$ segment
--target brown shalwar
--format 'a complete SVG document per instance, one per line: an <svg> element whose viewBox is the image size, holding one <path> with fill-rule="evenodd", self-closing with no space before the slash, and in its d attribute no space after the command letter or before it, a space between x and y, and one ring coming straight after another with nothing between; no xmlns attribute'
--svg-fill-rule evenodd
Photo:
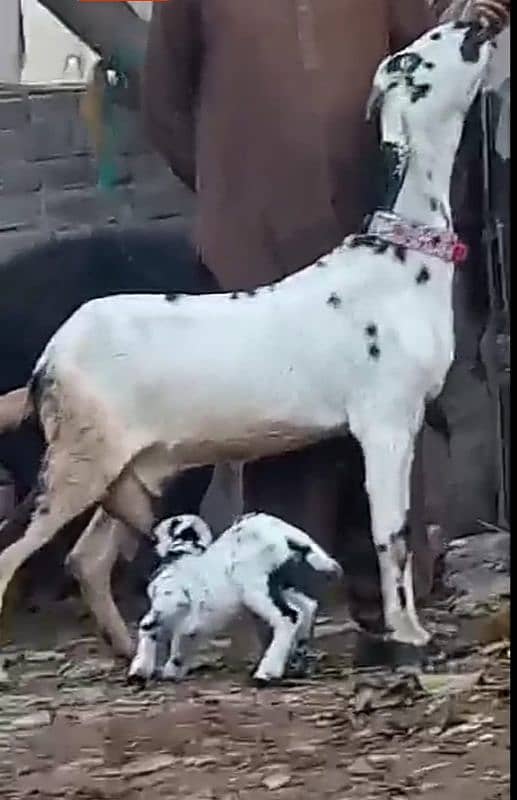
<svg viewBox="0 0 517 800"><path fill-rule="evenodd" d="M197 241L201 257L226 290L247 289L282 278L317 259L359 226L372 204L373 159L376 153L376 131L365 124L365 106L374 72L383 56L410 43L432 25L434 17L425 0L173 0L155 5L151 23L143 89L144 110L151 139L177 175L197 192ZM341 557L349 578L353 612L365 622L378 614L378 583L374 553L370 538L368 506L364 492L362 455L354 440L326 443L278 458L266 459L246 467L244 479L245 507L266 510L301 526ZM421 517L416 562L426 568L426 541ZM416 582L426 592L430 577Z"/></svg>

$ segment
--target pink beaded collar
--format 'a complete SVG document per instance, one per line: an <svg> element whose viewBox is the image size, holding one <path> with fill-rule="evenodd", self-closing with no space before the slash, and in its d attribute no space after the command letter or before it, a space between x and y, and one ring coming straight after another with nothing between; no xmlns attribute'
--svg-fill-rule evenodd
<svg viewBox="0 0 517 800"><path fill-rule="evenodd" d="M439 231L434 228L417 223L410 222L391 212L376 211L371 218L368 228L368 235L376 236L391 244L436 257L448 263L460 264L464 262L468 255L467 245L463 243L455 233L448 231Z"/></svg>

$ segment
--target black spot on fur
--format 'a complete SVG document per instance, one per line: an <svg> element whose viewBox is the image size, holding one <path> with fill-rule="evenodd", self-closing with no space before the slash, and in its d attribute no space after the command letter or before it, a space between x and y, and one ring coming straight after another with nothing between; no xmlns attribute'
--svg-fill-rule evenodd
<svg viewBox="0 0 517 800"><path fill-rule="evenodd" d="M176 657L172 659L172 662L173 666L179 669L181 669L183 666L183 660L180 658Z"/></svg>
<svg viewBox="0 0 517 800"><path fill-rule="evenodd" d="M251 290L247 290L246 294L250 297L254 297L257 293L257 290L255 289L249 289Z"/></svg>
<svg viewBox="0 0 517 800"><path fill-rule="evenodd" d="M144 622L140 624L140 628L142 631L149 632L156 630L156 629L159 625L159 621L154 618L146 622Z"/></svg>
<svg viewBox="0 0 517 800"><path fill-rule="evenodd" d="M318 259L316 262L316 267L320 268L328 266L327 265L327 261L326 261L323 259Z"/></svg>
<svg viewBox="0 0 517 800"><path fill-rule="evenodd" d="M378 553L386 553L388 549L386 544L379 544L375 546Z"/></svg>
<svg viewBox="0 0 517 800"><path fill-rule="evenodd" d="M340 307L342 302L339 296L334 293L331 293L331 294L327 300L327 304L332 306L332 307L336 308Z"/></svg>
<svg viewBox="0 0 517 800"><path fill-rule="evenodd" d="M229 296L231 300L238 299L239 295L239 293L237 292L232 292Z"/></svg>
<svg viewBox="0 0 517 800"><path fill-rule="evenodd" d="M431 84L414 84L411 95L411 102L414 103L426 97L429 93L431 89Z"/></svg>
<svg viewBox="0 0 517 800"><path fill-rule="evenodd" d="M479 61L481 50L481 46L483 42L482 29L479 23L470 23L466 31L464 38L460 48L462 58L465 62L472 63L476 63Z"/></svg>
<svg viewBox="0 0 517 800"><path fill-rule="evenodd" d="M51 389L52 383L52 379L43 366L39 371L33 373L30 380L28 388L29 394L33 405L37 413L39 413L42 401L47 392Z"/></svg>
<svg viewBox="0 0 517 800"><path fill-rule="evenodd" d="M296 610L287 604L283 595L283 591L287 588L284 571L285 565L283 565L271 573L268 578L268 587L270 598L281 614L291 620L295 624L298 618L298 614Z"/></svg>
<svg viewBox="0 0 517 800"><path fill-rule="evenodd" d="M430 207L431 211L436 212L438 209L438 203L436 199L437 198L432 197L430 200Z"/></svg>
<svg viewBox="0 0 517 800"><path fill-rule="evenodd" d="M293 610L287 604L282 593L287 589L295 589L314 599L317 599L317 580L315 571L306 560L297 553L271 572L268 578L268 586L271 599L283 615L295 620Z"/></svg>
<svg viewBox="0 0 517 800"><path fill-rule="evenodd" d="M396 259L402 263L405 263L407 256L407 248L403 245L395 245L394 250L394 254Z"/></svg>
<svg viewBox="0 0 517 800"><path fill-rule="evenodd" d="M407 606L407 599L405 589L404 587L399 585L397 588L397 591L399 600L402 610L405 610Z"/></svg>
<svg viewBox="0 0 517 800"><path fill-rule="evenodd" d="M439 32L434 32L436 33L431 34L430 39L434 41L440 40L442 38L442 34Z"/></svg>
<svg viewBox="0 0 517 800"><path fill-rule="evenodd" d="M170 293L167 293L165 296L166 301L170 302L174 302L178 300L181 296L180 293L174 292Z"/></svg>
<svg viewBox="0 0 517 800"><path fill-rule="evenodd" d="M431 170L429 170L426 172L426 176L427 180L431 181L433 178L433 174Z"/></svg>
<svg viewBox="0 0 517 800"><path fill-rule="evenodd" d="M425 62L424 67L430 70L435 68L435 64L432 62Z"/></svg>
<svg viewBox="0 0 517 800"><path fill-rule="evenodd" d="M306 545L302 545L292 540L288 539L287 538L287 542L289 549L293 551L296 555L300 557L301 560L305 560L307 556L310 551L310 547Z"/></svg>
<svg viewBox="0 0 517 800"><path fill-rule="evenodd" d="M366 326L365 331L368 337L373 337L377 336L378 332L377 326L373 323L371 323Z"/></svg>
<svg viewBox="0 0 517 800"><path fill-rule="evenodd" d="M377 254L385 253L389 246L389 242L386 241L377 236L368 234L354 236L350 241L350 247L354 248L359 247L369 247Z"/></svg>
<svg viewBox="0 0 517 800"><path fill-rule="evenodd" d="M187 543L191 543L196 548L204 551L204 547L199 540L199 535L195 529L191 526L186 527L178 533L174 532L180 523L178 520L172 520L169 529L169 538L175 542L181 541Z"/></svg>
<svg viewBox="0 0 517 800"><path fill-rule="evenodd" d="M454 29L466 29L470 27L471 23L467 21L463 20L459 20L454 23Z"/></svg>
<svg viewBox="0 0 517 800"><path fill-rule="evenodd" d="M406 52L397 55L391 58L386 66L386 70L388 73L401 72L405 74L413 73L423 62L423 58L418 54L410 52Z"/></svg>
<svg viewBox="0 0 517 800"><path fill-rule="evenodd" d="M393 544L399 539L403 540L407 548L409 548L411 531L408 523L406 522L403 526L397 533L391 534L391 540Z"/></svg>
<svg viewBox="0 0 517 800"><path fill-rule="evenodd" d="M375 360L379 359L381 351L377 344L371 344L368 349L369 356Z"/></svg>
<svg viewBox="0 0 517 800"><path fill-rule="evenodd" d="M393 554L397 561L398 565L401 570L405 568L410 550L410 542L411 530L409 524L406 522L399 531L390 535L390 542L393 549Z"/></svg>
<svg viewBox="0 0 517 800"><path fill-rule="evenodd" d="M424 266L425 267L422 267L415 279L416 283L418 284L422 284L427 283L430 279L430 273L428 268Z"/></svg>
<svg viewBox="0 0 517 800"><path fill-rule="evenodd" d="M409 160L408 153L398 144L394 142L382 142L380 150L382 167L381 172L381 181L379 187L380 197L382 198L381 207L385 210L392 211L406 176Z"/></svg>

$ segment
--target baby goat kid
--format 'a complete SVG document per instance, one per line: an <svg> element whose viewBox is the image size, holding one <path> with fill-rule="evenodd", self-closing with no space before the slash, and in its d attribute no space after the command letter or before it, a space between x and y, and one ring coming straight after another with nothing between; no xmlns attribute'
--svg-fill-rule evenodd
<svg viewBox="0 0 517 800"><path fill-rule="evenodd" d="M283 677L288 658L297 646L305 644L311 637L318 603L305 594L307 569L341 578L341 566L331 558L304 532L268 514L258 513L244 516L221 535L213 544L210 529L199 517L184 515L160 522L155 531L156 541L155 548L162 562L148 589L151 609L140 622L137 652L129 669L129 680L144 681L157 672L157 648L160 641L170 641L169 657L161 671L161 678L178 681L189 671L194 651L202 640L220 631L245 608L270 626L274 635L253 677L262 684Z"/></svg>
<svg viewBox="0 0 517 800"><path fill-rule="evenodd" d="M487 68L491 46L479 26L449 23L432 31L380 65L375 76L370 108L381 113L382 146L389 172L384 205L374 213L365 232L349 238L316 263L277 283L246 294L223 294L199 297L134 295L106 298L85 304L53 336L35 367L31 388L32 406L42 425L48 447L39 500L25 536L0 553L0 604L13 574L25 560L54 537L64 524L96 504L138 531L149 534L156 522L154 512L166 479L192 466L251 460L301 447L329 436L351 432L362 445L374 540L378 557L387 636L419 646L429 641L415 611L408 529L409 487L415 440L422 423L426 401L438 396L454 354L452 299L454 266L462 251L452 229L449 197L451 173L464 122Z"/></svg>

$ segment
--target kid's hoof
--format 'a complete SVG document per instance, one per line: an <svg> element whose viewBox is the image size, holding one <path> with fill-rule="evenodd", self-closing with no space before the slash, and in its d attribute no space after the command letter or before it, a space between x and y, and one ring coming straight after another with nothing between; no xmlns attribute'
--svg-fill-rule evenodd
<svg viewBox="0 0 517 800"><path fill-rule="evenodd" d="M147 683L147 679L143 676L137 673L128 675L127 680L127 685L132 686L136 688L141 690L145 689Z"/></svg>

